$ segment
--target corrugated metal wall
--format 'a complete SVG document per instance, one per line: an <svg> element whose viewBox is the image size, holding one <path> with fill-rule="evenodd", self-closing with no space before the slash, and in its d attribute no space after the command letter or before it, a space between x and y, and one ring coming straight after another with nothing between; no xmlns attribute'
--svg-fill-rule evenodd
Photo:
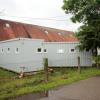
<svg viewBox="0 0 100 100"><path fill-rule="evenodd" d="M43 65L43 58L42 53L37 53L36 49L40 47L41 49L42 47L42 42L44 41L39 40L37 40L33 39L35 40L29 39L31 40L27 39L20 39L22 40L18 40L14 41L16 40L10 42L10 41L8 42L0 43L0 66L7 69L12 70L16 72L24 71L25 72L36 71L42 69ZM18 48L18 53L15 52L16 48ZM8 54L8 48L10 48L10 52ZM3 48L3 53L1 53L1 52Z"/></svg>
<svg viewBox="0 0 100 100"><path fill-rule="evenodd" d="M56 42L50 43L52 42L45 42L44 44L44 48L47 48L48 53L46 55L45 53L45 58L46 56L49 60L49 66L58 66L56 67L61 66L70 66L68 67L73 66L77 66L78 64L77 57L80 56L81 60L81 66L92 66L92 55L91 51L87 52L86 51L78 52L80 51L76 48L79 43L78 42L74 43L70 43ZM58 53L56 52L60 49L64 50L64 52L62 53ZM75 49L75 52L74 53L69 50L74 49Z"/></svg>
<svg viewBox="0 0 100 100"><path fill-rule="evenodd" d="M92 54L93 53L84 51L80 53L78 49L75 49L78 44L77 42L75 43L57 42L44 42L43 40L37 39L16 39L14 40L4 42L0 42L0 66L10 70L12 70L16 72L19 72L23 70L25 72L36 71L42 69L43 69L43 58L47 57L49 62L49 66L59 67L66 66L70 67L73 66L77 66L78 64L77 57L80 56L81 60L81 66L91 66L92 64ZM41 48L42 50L42 52L41 53L37 53L37 48ZM70 50L74 48L75 50L75 52L73 54ZM47 51L47 53L45 53L44 54L43 49L46 49ZM16 54L16 50L18 47L18 51ZM60 53L57 52L60 50ZM8 52L8 48L10 49ZM2 51L3 48L3 53Z"/></svg>

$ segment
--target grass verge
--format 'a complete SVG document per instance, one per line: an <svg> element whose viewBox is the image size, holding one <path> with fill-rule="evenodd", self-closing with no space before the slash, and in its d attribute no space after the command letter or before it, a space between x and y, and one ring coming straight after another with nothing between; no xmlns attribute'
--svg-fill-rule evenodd
<svg viewBox="0 0 100 100"><path fill-rule="evenodd" d="M0 100L6 100L10 98L16 97L24 94L37 92L44 91L55 88L56 87L67 84L70 84L77 81L89 78L96 75L100 75L100 70L95 68L83 68L81 74L78 73L76 69L68 68L60 68L62 69L58 68L60 69L54 69L54 73L51 73L49 78L49 82L48 83L44 83L44 76L43 72L39 72L39 73L30 77L26 77L22 79L15 79L11 78L16 76L17 75L11 72L5 71L1 69L0 70L0 78L2 78L2 79L0 81ZM4 77L9 78L7 79L3 78L3 76Z"/></svg>

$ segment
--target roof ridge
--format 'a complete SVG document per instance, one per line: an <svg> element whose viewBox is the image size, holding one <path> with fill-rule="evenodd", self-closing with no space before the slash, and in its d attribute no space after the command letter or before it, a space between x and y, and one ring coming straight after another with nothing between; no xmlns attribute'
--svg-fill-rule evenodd
<svg viewBox="0 0 100 100"><path fill-rule="evenodd" d="M0 40L3 41L1 40L5 40L9 39L14 38L13 36L14 35L16 39L17 38L21 38L20 37L24 38L24 37L28 38L39 39L45 39L43 40L48 41L55 42L53 41L58 42L63 42L61 41L66 42L64 41L68 42L72 42L72 41L74 42L79 40L74 36L74 32L64 30L52 28L47 27L43 26L36 25L25 23L19 22L8 20L0 19L0 28L1 26L0 31L0 33L6 33L4 34L0 34ZM10 34L11 32L12 30L12 35ZM8 30L5 30L6 29ZM70 35L71 34L73 35Z"/></svg>
<svg viewBox="0 0 100 100"><path fill-rule="evenodd" d="M73 33L73 31L72 31L61 29L50 27L39 25L34 24L30 23L17 21L13 20L1 19L0 17L0 20L4 21L8 21L8 22L21 24L30 25L43 28L51 29L60 31L71 32Z"/></svg>

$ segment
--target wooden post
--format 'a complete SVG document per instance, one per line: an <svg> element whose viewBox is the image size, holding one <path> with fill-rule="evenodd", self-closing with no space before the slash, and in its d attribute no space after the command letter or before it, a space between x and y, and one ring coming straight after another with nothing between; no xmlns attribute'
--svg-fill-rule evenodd
<svg viewBox="0 0 100 100"><path fill-rule="evenodd" d="M49 91L45 91L45 97L48 97L49 95Z"/></svg>
<svg viewBox="0 0 100 100"><path fill-rule="evenodd" d="M44 71L45 77L44 75L45 79L46 84L48 81L48 58L44 58Z"/></svg>
<svg viewBox="0 0 100 100"><path fill-rule="evenodd" d="M80 61L80 57L78 55L78 72L81 73Z"/></svg>

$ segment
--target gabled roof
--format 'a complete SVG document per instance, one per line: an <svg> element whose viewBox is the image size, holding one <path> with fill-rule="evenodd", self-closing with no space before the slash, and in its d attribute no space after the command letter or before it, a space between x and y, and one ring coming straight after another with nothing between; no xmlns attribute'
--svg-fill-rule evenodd
<svg viewBox="0 0 100 100"><path fill-rule="evenodd" d="M62 30L51 28L41 26L28 24L17 22L5 20L0 19L0 41L11 39L16 38L28 38L39 39L43 39L47 42L77 42L78 40L74 35L74 33L69 31Z"/></svg>

